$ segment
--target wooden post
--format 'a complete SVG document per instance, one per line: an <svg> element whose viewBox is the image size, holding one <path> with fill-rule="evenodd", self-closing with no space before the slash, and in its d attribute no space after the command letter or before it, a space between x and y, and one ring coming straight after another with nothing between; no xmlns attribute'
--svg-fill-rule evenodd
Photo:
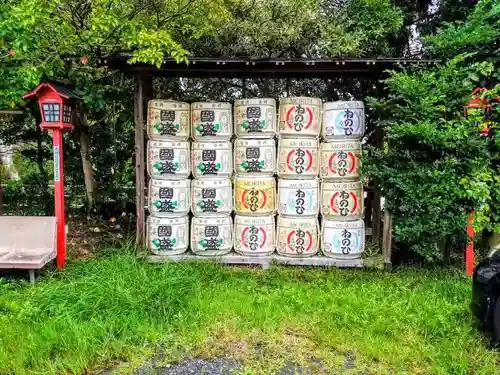
<svg viewBox="0 0 500 375"><path fill-rule="evenodd" d="M135 136L135 148L136 196L136 211L137 215L136 238L136 247L141 247L145 245L145 190L147 177L145 165L146 161L145 156L145 126L147 118L147 107L149 101L153 96L152 76L138 75L134 106Z"/></svg>
<svg viewBox="0 0 500 375"><path fill-rule="evenodd" d="M392 237L393 215L386 208L384 211L383 235L382 244L382 253L384 260L384 266L386 270L390 270L392 267L391 254L392 256Z"/></svg>
<svg viewBox="0 0 500 375"><path fill-rule="evenodd" d="M142 76L139 75L137 81L136 91L134 99L134 110L135 132L135 169L136 191L136 214L137 218L136 227L136 247L142 246L144 240L145 226L145 216L144 205L145 199L144 195L145 181L145 158L144 145L143 122L143 85Z"/></svg>
<svg viewBox="0 0 500 375"><path fill-rule="evenodd" d="M381 198L380 189L375 184L374 188L372 204L372 242L375 244L380 245L381 220Z"/></svg>
<svg viewBox="0 0 500 375"><path fill-rule="evenodd" d="M374 183L374 191L372 205L372 242L375 244L380 245L381 219L381 194L379 186L378 186L380 181L375 180ZM375 131L374 139L375 147L379 148L379 149L383 148L383 136L382 129L378 128Z"/></svg>
<svg viewBox="0 0 500 375"><path fill-rule="evenodd" d="M141 76L142 84L142 94L143 98L142 103L142 108L143 140L143 144L146 144L148 139L147 134L146 128L148 116L148 107L149 101L153 99L153 78L150 74ZM147 174L146 168L143 167L142 173L144 184L142 191L143 206L142 207L144 212L146 206L145 193L148 186L148 182L149 178ZM143 235L142 242L142 246L145 247L146 245L146 237L147 236ZM144 155L142 160L146 162L146 156ZM146 229L144 226L144 234Z"/></svg>

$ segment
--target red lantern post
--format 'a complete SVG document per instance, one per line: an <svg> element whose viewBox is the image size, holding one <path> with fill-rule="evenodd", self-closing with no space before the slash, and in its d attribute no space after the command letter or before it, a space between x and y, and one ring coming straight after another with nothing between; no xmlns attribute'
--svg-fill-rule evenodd
<svg viewBox="0 0 500 375"><path fill-rule="evenodd" d="M56 260L57 268L61 269L65 263L66 251L65 214L64 198L63 167L63 139L62 132L73 129L72 121L74 100L80 99L67 89L55 83L41 82L36 88L23 96L24 99L30 98L36 96L38 99L42 121L40 125L41 128L52 132L53 142L54 177L55 213L57 220L57 236L56 241L57 253Z"/></svg>
<svg viewBox="0 0 500 375"><path fill-rule="evenodd" d="M471 115L482 116L482 120L481 123L476 122L476 126L480 127L479 132L483 135L489 135L488 123L486 119L486 115L490 112L491 108L487 98L481 98L481 93L487 91L487 88L482 87L474 89L471 94L471 99L468 104L464 108L464 112L465 116Z"/></svg>
<svg viewBox="0 0 500 375"><path fill-rule="evenodd" d="M480 127L479 131L481 135L489 135L488 123L487 122L486 115L490 110L491 107L486 97L481 98L481 93L486 92L488 88L483 87L472 90L471 99L468 104L464 108L464 112L465 116L471 115L482 116L481 123L476 122L476 125ZM466 273L468 276L472 276L474 267L474 236L475 234L473 226L474 209L467 210L467 226L466 224L467 242L465 252Z"/></svg>

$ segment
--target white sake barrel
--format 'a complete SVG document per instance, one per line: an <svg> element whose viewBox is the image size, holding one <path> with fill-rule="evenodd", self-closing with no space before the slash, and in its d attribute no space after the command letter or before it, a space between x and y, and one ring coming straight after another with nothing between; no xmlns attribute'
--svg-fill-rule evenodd
<svg viewBox="0 0 500 375"><path fill-rule="evenodd" d="M151 100L148 104L147 133L150 139L177 139L188 140L190 133L190 105L187 103L170 100Z"/></svg>
<svg viewBox="0 0 500 375"><path fill-rule="evenodd" d="M336 142L321 143L320 148L320 161L321 159L320 176L322 179L334 181L356 180L360 180L359 165L359 156L361 152L361 143L358 141L334 141Z"/></svg>
<svg viewBox="0 0 500 375"><path fill-rule="evenodd" d="M299 179L303 178L305 179L317 177L319 172L319 142L317 139L305 138L282 138L279 140L278 155L278 176L282 178Z"/></svg>
<svg viewBox="0 0 500 375"><path fill-rule="evenodd" d="M206 177L229 177L233 174L232 157L232 147L231 142L226 141L214 142L206 141L208 142L192 142L192 170L195 178Z"/></svg>
<svg viewBox="0 0 500 375"><path fill-rule="evenodd" d="M191 251L197 255L208 256L218 256L226 254L230 252L233 244L232 237L232 221L231 217L226 216L222 217L192 217L191 238Z"/></svg>
<svg viewBox="0 0 500 375"><path fill-rule="evenodd" d="M318 137L320 133L322 102L320 98L300 97L289 97L280 100L279 115L279 136L307 136Z"/></svg>
<svg viewBox="0 0 500 375"><path fill-rule="evenodd" d="M291 180L279 179L278 184L278 214L283 216L300 217L314 216L315 218L319 213L319 179L315 178L310 180Z"/></svg>
<svg viewBox="0 0 500 375"><path fill-rule="evenodd" d="M274 214L275 212L276 198L276 183L275 178L271 176L251 175L245 176L235 176L234 181L234 198L235 196L234 207L235 213L241 215L264 216Z"/></svg>
<svg viewBox="0 0 500 375"><path fill-rule="evenodd" d="M323 182L321 186L321 213L328 218L340 220L361 218L363 214L364 201L363 190L361 182L349 182L343 183Z"/></svg>
<svg viewBox="0 0 500 375"><path fill-rule="evenodd" d="M234 250L240 254L251 256L263 256L272 254L275 249L275 221L273 215L260 217L244 216L235 215L234 232Z"/></svg>
<svg viewBox="0 0 500 375"><path fill-rule="evenodd" d="M222 102L196 102L191 104L191 120L192 130L191 134L194 139L200 141L210 140L215 141L220 141L224 140L229 141L232 136L233 130L232 119L232 107L230 103Z"/></svg>
<svg viewBox="0 0 500 375"><path fill-rule="evenodd" d="M184 253L187 249L189 245L189 221L187 216L175 218L161 218L150 216L147 221L147 246L153 254L160 255L172 255Z"/></svg>
<svg viewBox="0 0 500 375"><path fill-rule="evenodd" d="M190 173L190 161L189 142L185 141L148 141L147 146L147 153L148 157L147 170L150 177L154 179L186 179Z"/></svg>
<svg viewBox="0 0 500 375"><path fill-rule="evenodd" d="M277 251L280 255L292 257L308 257L313 256L319 252L319 227L317 218L290 218L278 216L277 233L277 239L278 243L277 247Z"/></svg>
<svg viewBox="0 0 500 375"><path fill-rule="evenodd" d="M236 139L234 143L234 169L236 174L257 173L274 174L276 170L276 145L274 139Z"/></svg>
<svg viewBox="0 0 500 375"><path fill-rule="evenodd" d="M323 104L322 137L329 140L338 139L360 139L363 137L365 129L364 106L363 102L359 101L338 101L334 102L328 102Z"/></svg>
<svg viewBox="0 0 500 375"><path fill-rule="evenodd" d="M365 228L363 220L345 221L341 221L324 219L322 223L322 234L321 249L324 255L330 257L342 259L353 259L360 258L364 250L365 242Z"/></svg>
<svg viewBox="0 0 500 375"><path fill-rule="evenodd" d="M192 211L195 216L231 215L233 203L232 186L231 181L227 178L207 178L205 179L195 179L191 181L191 192Z"/></svg>
<svg viewBox="0 0 500 375"><path fill-rule="evenodd" d="M241 138L272 138L276 133L276 103L274 99L270 98L253 98L249 99L236 100L234 104L235 132L236 135Z"/></svg>
<svg viewBox="0 0 500 375"><path fill-rule="evenodd" d="M148 205L150 214L156 217L164 217L183 216L188 214L190 209L190 193L189 191L190 181L186 179L184 180L162 180L150 179L148 193Z"/></svg>

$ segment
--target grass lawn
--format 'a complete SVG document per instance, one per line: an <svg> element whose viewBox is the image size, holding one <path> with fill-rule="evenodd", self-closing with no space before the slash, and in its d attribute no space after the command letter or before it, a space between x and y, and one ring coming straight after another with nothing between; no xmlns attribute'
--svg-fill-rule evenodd
<svg viewBox="0 0 500 375"><path fill-rule="evenodd" d="M124 374L153 356L161 355L161 361L168 362L184 358L228 356L241 362L245 367L244 374L270 374L285 363L293 362L310 369L315 374L327 373L358 374L364 371L371 374L500 374L499 353L485 347L486 340L475 328L469 312L470 281L457 272L439 270L429 271L401 269L389 274L377 271L298 268L272 268L266 271L256 269L236 268L207 263L191 264L150 265L142 263L129 254L72 262L61 272L46 272L33 287L24 282L0 279L0 374L90 374L97 368L115 367Z"/></svg>

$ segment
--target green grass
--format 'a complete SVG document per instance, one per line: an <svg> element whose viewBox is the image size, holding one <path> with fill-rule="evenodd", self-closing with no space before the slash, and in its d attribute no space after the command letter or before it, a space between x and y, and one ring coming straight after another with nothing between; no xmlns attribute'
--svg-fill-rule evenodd
<svg viewBox="0 0 500 375"><path fill-rule="evenodd" d="M127 373L150 357L160 354L164 362L192 356L210 357L228 355L242 362L245 369L241 374L267 374L289 361L308 367L319 374L324 367L331 373L343 368L347 357L352 359L346 374L367 371L371 374L386 374L389 368L392 374L494 374L500 372L498 353L485 347L486 339L476 330L469 312L470 281L458 272L435 270L429 271L402 269L393 273L348 270L299 268L272 268L266 271L254 269L224 267L209 263L153 265L143 264L130 255L117 255L98 259L71 262L62 272L46 272L33 288L24 282L4 281L0 283L0 374L77 374L103 367L118 367L122 373Z"/></svg>

